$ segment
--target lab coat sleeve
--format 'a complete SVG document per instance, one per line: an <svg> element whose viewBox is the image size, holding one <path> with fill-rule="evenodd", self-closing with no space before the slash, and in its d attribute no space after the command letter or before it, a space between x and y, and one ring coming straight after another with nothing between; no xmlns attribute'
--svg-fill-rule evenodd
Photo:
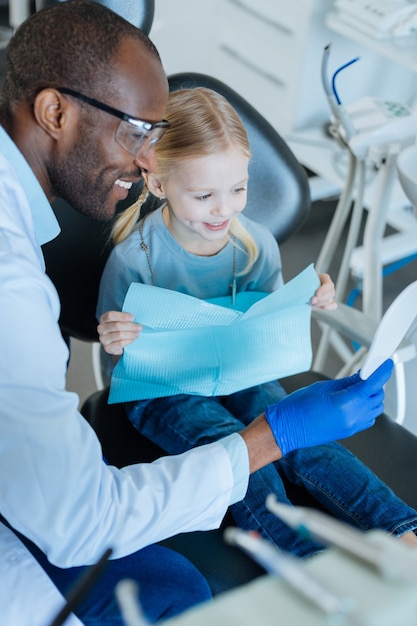
<svg viewBox="0 0 417 626"><path fill-rule="evenodd" d="M0 492L1 512L11 525L37 544L53 564L64 568L96 562L107 547L113 548L113 558L118 558L179 532L210 529L219 525L230 502L233 489L233 470L229 455L222 443L214 443L175 457L167 457L153 463L131 466L120 470L104 464L100 445L94 432L77 410L78 396L64 390L68 352L58 327L59 304L56 292L48 277L40 270L38 259L28 257L26 241L12 251L9 239L0 237L0 308L1 312L0 343L3 357L0 361Z"/></svg>

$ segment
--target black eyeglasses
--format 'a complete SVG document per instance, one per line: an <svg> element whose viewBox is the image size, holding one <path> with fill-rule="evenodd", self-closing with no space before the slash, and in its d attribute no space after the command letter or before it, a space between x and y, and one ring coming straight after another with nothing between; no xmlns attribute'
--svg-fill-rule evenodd
<svg viewBox="0 0 417 626"><path fill-rule="evenodd" d="M166 130L170 125L168 121L164 120L154 123L149 122L129 115L104 103L89 97L77 91L64 87L59 87L57 91L73 97L109 114L115 116L121 120L115 134L115 138L119 145L125 149L131 154L136 157L147 148L156 144L161 138Z"/></svg>

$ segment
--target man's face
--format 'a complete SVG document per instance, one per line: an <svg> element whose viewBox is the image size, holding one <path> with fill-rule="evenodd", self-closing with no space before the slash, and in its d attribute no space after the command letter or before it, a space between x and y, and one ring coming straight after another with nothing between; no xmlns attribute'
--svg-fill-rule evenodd
<svg viewBox="0 0 417 626"><path fill-rule="evenodd" d="M79 103L74 98L73 105L80 107L80 118L78 137L69 137L65 144L61 143L49 162L49 177L54 195L61 197L82 214L100 220L110 219L114 214L117 202L126 198L131 184L139 181L142 167L151 171L155 165L155 156L152 148L144 146L136 157L131 154L117 142L115 136L120 120L107 112L94 109L82 111ZM107 104L130 115L147 121L156 122L163 119L168 91L166 76L158 60L138 42L131 40L122 45L115 59L112 86L112 99ZM97 93L84 93L88 97L97 98Z"/></svg>

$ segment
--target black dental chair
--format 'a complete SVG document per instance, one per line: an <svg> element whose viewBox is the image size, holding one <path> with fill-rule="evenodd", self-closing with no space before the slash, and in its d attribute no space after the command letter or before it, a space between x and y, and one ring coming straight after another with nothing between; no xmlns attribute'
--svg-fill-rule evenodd
<svg viewBox="0 0 417 626"><path fill-rule="evenodd" d="M221 92L238 111L247 127L252 151L248 203L245 214L266 224L280 243L292 235L307 216L310 206L308 182L306 174L280 136L252 107L226 85L210 77L200 74L183 73L170 77L170 90L203 85ZM60 322L63 335L91 342L97 341L95 310L100 276L111 247L108 238L110 225L95 222L80 215L60 199L53 207L63 230L58 238L44 247L47 270L59 293L62 305ZM370 467L408 503L417 509L417 490L413 485L417 466L417 437L385 416L380 416L374 428L342 442ZM242 584L262 574L263 570L238 551L224 543L220 531L188 533L166 540L165 544L181 552L193 562L207 578L214 594L222 592ZM139 434L128 421L122 405L107 405L108 388L93 392L81 408L81 412L95 430L102 445L104 455L109 463L119 467L138 462L149 462L162 455L162 451ZM319 373L308 372L280 381L288 392L325 377ZM298 491L292 486L289 490L289 495L295 503L310 505L308 494ZM135 199L138 193L138 188L131 190L126 206Z"/></svg>
<svg viewBox="0 0 417 626"><path fill-rule="evenodd" d="M146 33L149 33L153 22L155 5L154 0L146 0L142 1L134 0L95 0L100 4L114 11ZM38 11L57 2L63 2L67 0L31 0L31 8L33 12Z"/></svg>

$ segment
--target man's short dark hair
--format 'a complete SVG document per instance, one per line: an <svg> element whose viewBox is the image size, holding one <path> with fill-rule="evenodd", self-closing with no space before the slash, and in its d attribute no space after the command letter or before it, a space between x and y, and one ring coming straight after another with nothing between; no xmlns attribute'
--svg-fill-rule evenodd
<svg viewBox="0 0 417 626"><path fill-rule="evenodd" d="M1 109L10 111L14 102L25 102L32 104L37 94L44 88L64 86L90 93L94 85L94 97L103 97L108 93L111 80L111 61L122 41L128 38L135 39L143 43L144 47L159 59L157 50L147 36L130 23L109 9L93 1L87 0L66 0L52 5L34 14L19 27L9 44L7 54L6 76L0 96Z"/></svg>

